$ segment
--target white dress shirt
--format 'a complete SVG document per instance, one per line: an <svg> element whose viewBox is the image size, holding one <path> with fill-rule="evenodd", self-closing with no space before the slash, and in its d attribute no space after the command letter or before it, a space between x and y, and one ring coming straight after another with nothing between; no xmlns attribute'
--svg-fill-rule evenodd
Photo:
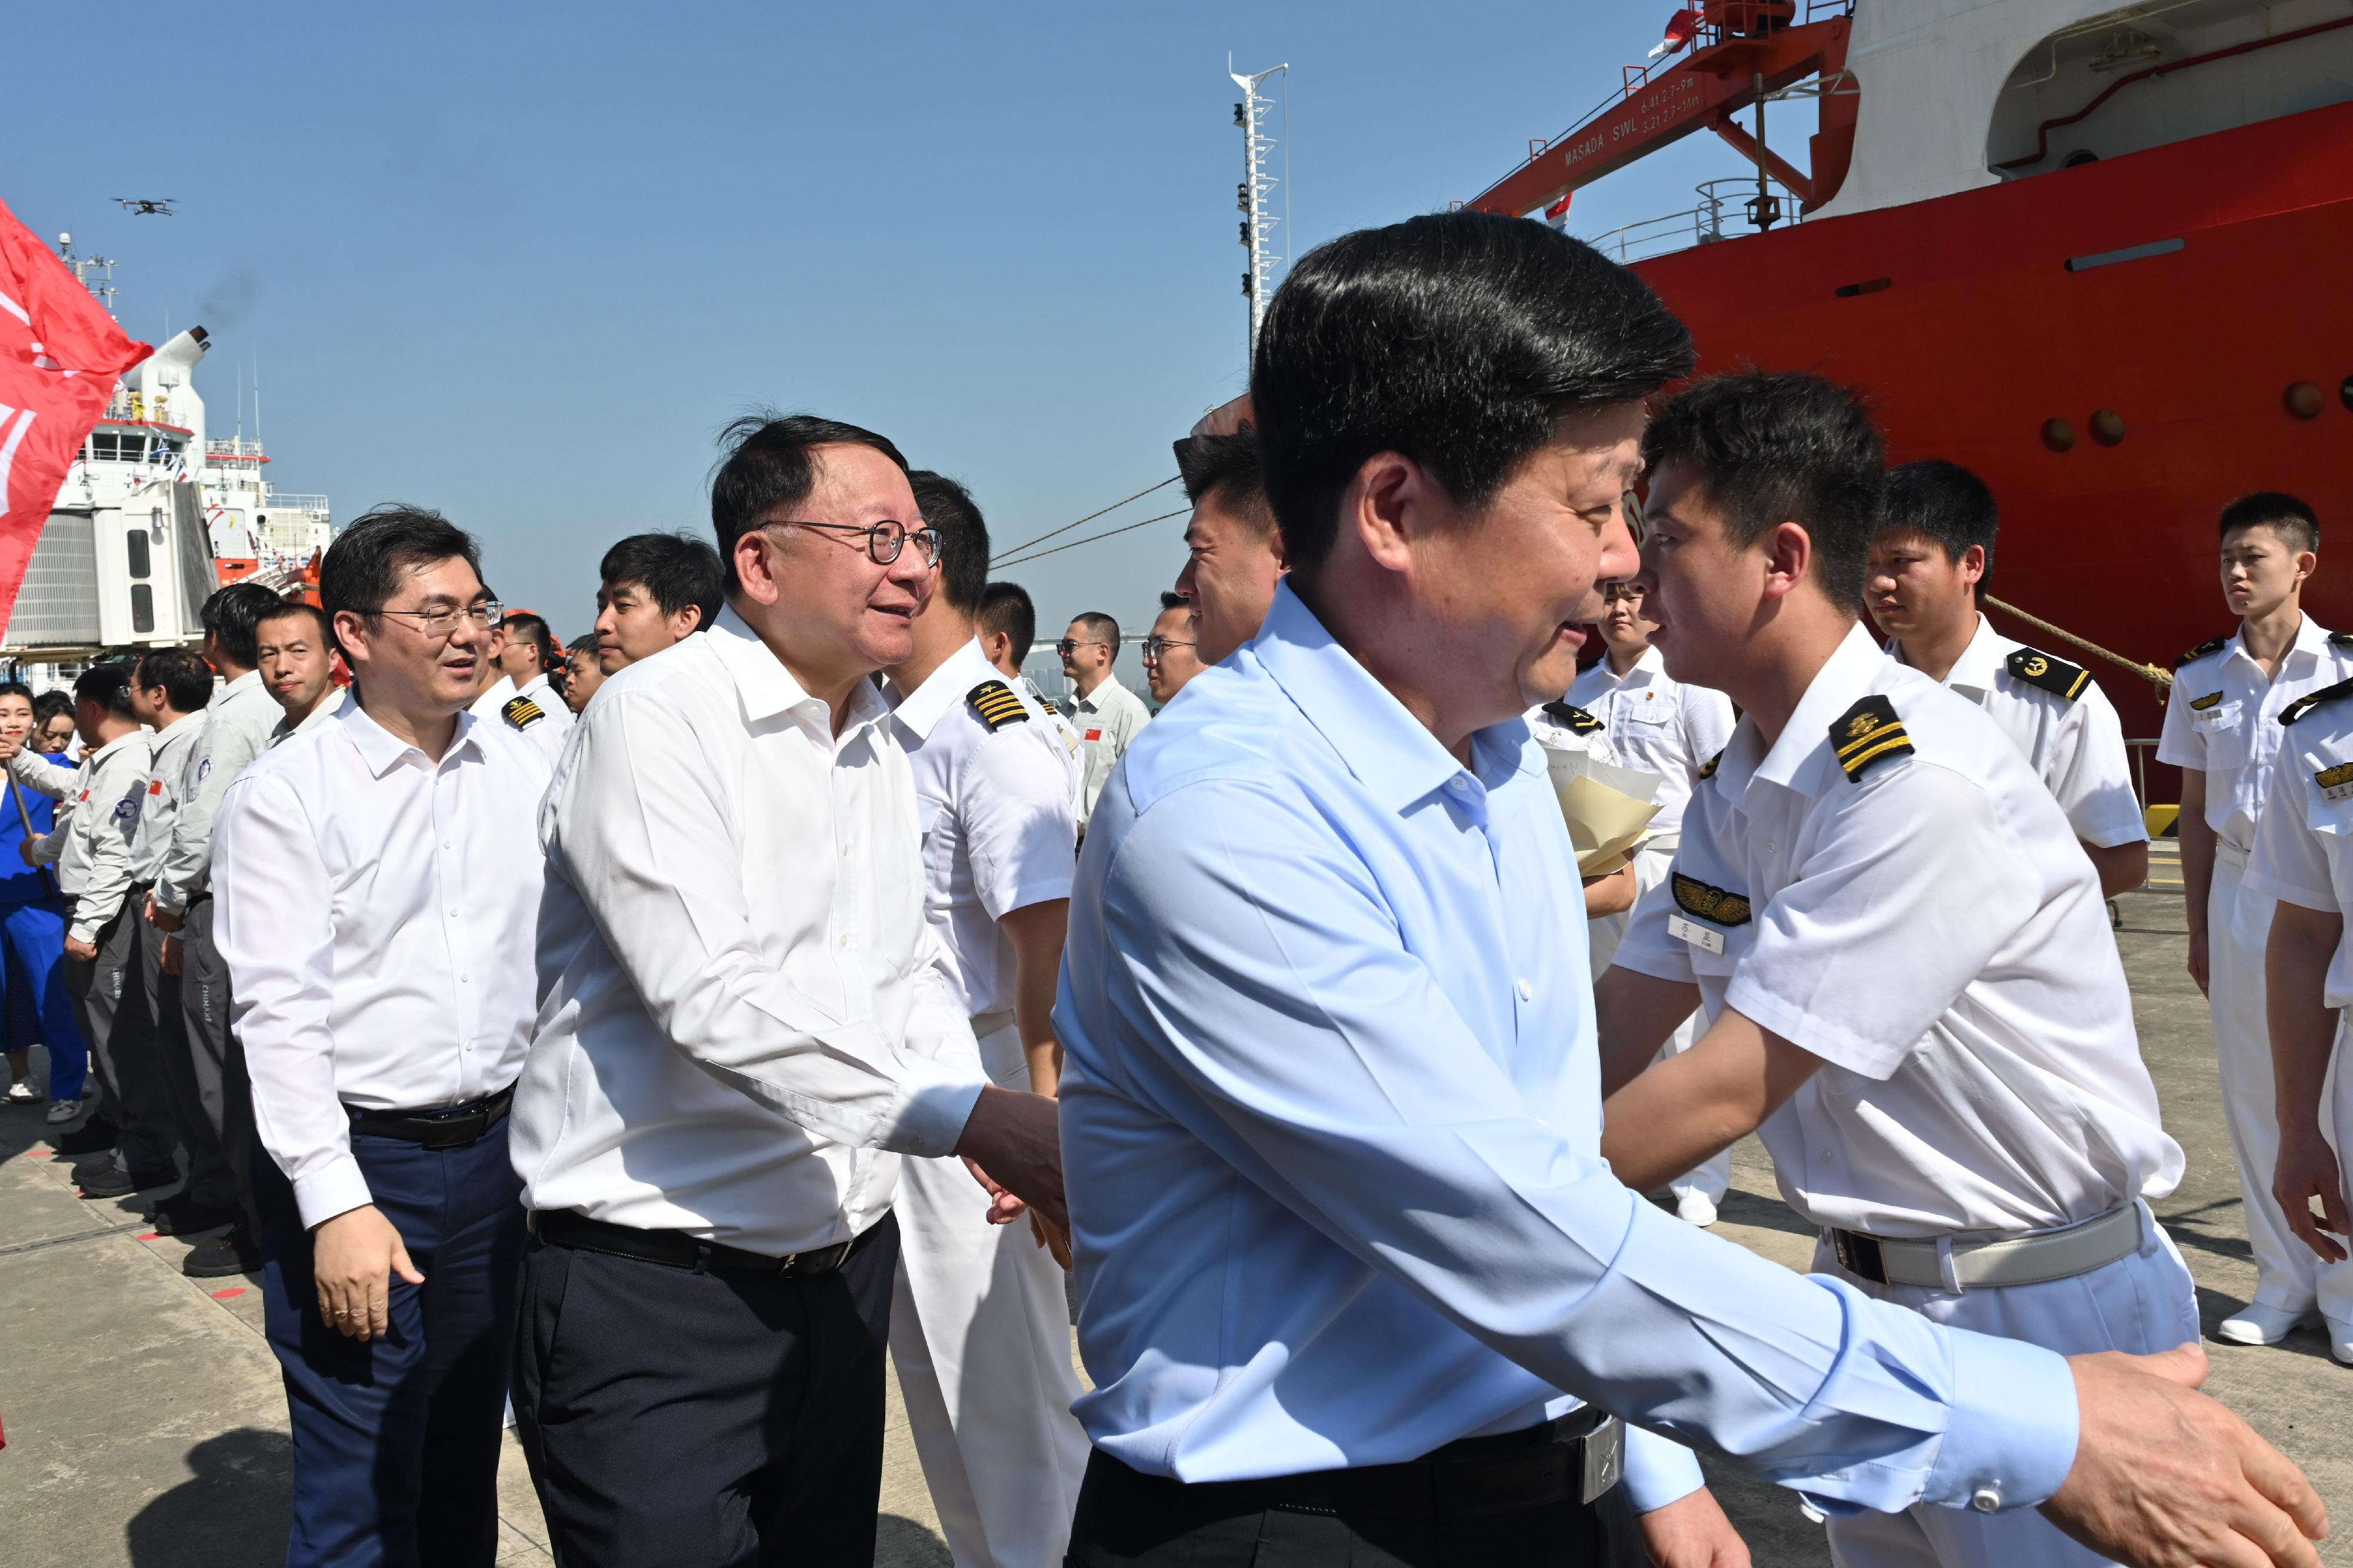
<svg viewBox="0 0 2353 1568"><path fill-rule="evenodd" d="M269 746L274 748L295 735L305 733L331 721L343 710L349 698L348 688L331 687L315 708L297 725L282 715L269 735Z"/></svg>
<svg viewBox="0 0 2353 1568"><path fill-rule="evenodd" d="M2245 651L2241 634L2203 646L2177 667L2157 754L2159 761L2206 773L2204 816L2223 842L2241 851L2251 850L2284 730L2276 721L2281 710L2297 698L2353 676L2353 647L2340 644L2307 613L2273 679Z"/></svg>
<svg viewBox="0 0 2353 1568"><path fill-rule="evenodd" d="M2021 752L2055 797L2081 841L2105 848L2146 841L2147 833L2134 785L2120 719L2103 689L2086 677L2073 699L2024 678L2009 668L2012 654L2022 654L2061 672L2082 676L2081 669L1997 633L1981 613L1974 635L1944 679L1944 685L1979 705ZM1891 638L1885 649L1898 663L1905 662L1900 646Z"/></svg>
<svg viewBox="0 0 2353 1568"><path fill-rule="evenodd" d="M533 749L466 714L438 764L353 705L331 721L270 750L233 782L222 801L216 834L215 940L230 973L233 1023L249 1070L258 1138L290 1182L306 1227L372 1201L365 1179L351 1152L345 1108L419 1110L460 1105L507 1088L521 1069L536 1009L533 948L544 876L532 826L548 772Z"/></svg>
<svg viewBox="0 0 2353 1568"><path fill-rule="evenodd" d="M850 1239L889 1211L900 1155L951 1153L985 1082L966 1015L940 969L939 943L926 921L913 777L878 690L860 679L838 740L827 704L807 694L731 607L710 628L610 677L574 732L540 817L550 877L540 944L542 1023L516 1099L511 1143L529 1205L782 1256Z"/></svg>
<svg viewBox="0 0 2353 1568"><path fill-rule="evenodd" d="M1623 678L1614 673L1607 658L1580 673L1566 699L1602 721L1616 759L1627 766L1658 775L1662 781L1654 798L1660 808L1648 828L1654 838L1676 834L1699 768L1722 750L1733 731L1734 712L1730 700L1721 691L1678 682L1666 673L1659 649L1647 647Z"/></svg>
<svg viewBox="0 0 2353 1568"><path fill-rule="evenodd" d="M120 736L85 755L56 816L53 831L34 842L36 862L54 862L60 893L75 901L68 936L90 942L121 908L133 879L132 845L144 802L151 766L153 732L142 728ZM34 783L33 768L52 771L45 761L19 769L26 752L12 760L12 773L25 783Z"/></svg>
<svg viewBox="0 0 2353 1568"><path fill-rule="evenodd" d="M1091 694L1071 696L1065 713L1081 738L1083 764L1080 820L1085 822L1118 760L1136 735L1152 719L1143 700L1108 674Z"/></svg>
<svg viewBox="0 0 2353 1568"><path fill-rule="evenodd" d="M2353 911L2353 689L2298 712L2285 731L2270 795L2257 829L2245 885L2258 895L2326 912ZM2349 921L2337 945L2324 981L2323 1005L2331 1008L2353 1007L2353 921Z"/></svg>
<svg viewBox="0 0 2353 1568"><path fill-rule="evenodd" d="M562 694L556 691L548 674L542 670L517 689L517 694L529 699L545 714L555 736L560 740L571 728L575 719Z"/></svg>
<svg viewBox="0 0 2353 1568"><path fill-rule="evenodd" d="M532 699L525 707L517 705L525 701L511 679L501 673L497 681L478 696L469 710L477 718L523 736L543 753L551 769L562 753L565 731L555 723L544 705ZM554 704L554 711L570 716L559 698Z"/></svg>
<svg viewBox="0 0 2353 1568"><path fill-rule="evenodd" d="M186 714L163 731L151 733L152 753L146 794L131 847L132 884L153 884L159 875L171 843L185 785L189 752L200 742L207 720L206 709Z"/></svg>
<svg viewBox="0 0 2353 1568"><path fill-rule="evenodd" d="M1786 1200L1810 1222L1899 1238L2027 1232L2063 1226L2172 1192L2184 1168L2181 1150L2162 1130L2154 1086L2138 1053L2129 994L2094 870L2043 783L1976 705L1892 659L1857 626L1822 668L1769 750L1752 720L1743 718L1712 776L1694 791L1669 879L1643 897L1614 959L1617 966L1698 986L1711 1015L1726 1005L1826 1063L1759 1128ZM1882 756L1851 780L1831 739L1869 693L1891 703L1911 751Z"/></svg>
<svg viewBox="0 0 2353 1568"><path fill-rule="evenodd" d="M913 772L923 844L926 915L944 947L947 976L965 1013L976 1017L1013 1008L1015 976L1012 949L997 923L1010 910L1069 896L1075 868L1077 768L1038 708L994 670L976 639L949 658L911 694L885 685ZM975 704L975 695L993 686L1007 692L1024 717L992 726Z"/></svg>
<svg viewBox="0 0 2353 1568"><path fill-rule="evenodd" d="M229 784L268 747L269 733L283 713L256 670L248 670L216 691L206 710L206 722L199 741L185 753L181 797L170 844L153 889L157 909L179 914L209 888L213 857L214 820Z"/></svg>

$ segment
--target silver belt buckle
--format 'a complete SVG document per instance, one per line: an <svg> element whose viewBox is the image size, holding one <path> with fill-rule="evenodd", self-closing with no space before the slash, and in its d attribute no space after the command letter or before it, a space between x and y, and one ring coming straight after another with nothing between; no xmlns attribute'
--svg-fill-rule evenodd
<svg viewBox="0 0 2353 1568"><path fill-rule="evenodd" d="M1588 1506L1615 1488L1622 1480L1625 1429L1624 1423L1612 1415L1584 1438L1580 1502Z"/></svg>

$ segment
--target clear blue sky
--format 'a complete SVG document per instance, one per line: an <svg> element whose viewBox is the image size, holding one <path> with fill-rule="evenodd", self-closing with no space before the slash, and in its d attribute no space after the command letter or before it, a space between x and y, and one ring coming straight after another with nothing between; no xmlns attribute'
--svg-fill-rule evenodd
<svg viewBox="0 0 2353 1568"><path fill-rule="evenodd" d="M604 546L641 528L707 528L705 485L719 426L753 405L812 410L869 425L975 489L1000 547L1022 542L1173 473L1169 442L1244 384L1230 51L1245 71L1287 59L1291 254L1347 229L1395 220L1474 194L1598 101L1660 36L1669 4L1450 5L659 6L32 7L15 25L0 195L34 230L120 259L118 313L138 337L204 323L216 346L199 377L216 435L233 424L237 363L259 361L272 477L282 489L329 492L339 521L393 497L438 506L485 542L487 575L509 602L541 608L567 637L586 629ZM1139 630L1182 561L1181 518L1021 568L1050 637L1075 611L1101 607ZM1740 169L1730 150L1705 135L1578 195L1572 231L1585 234L1690 205L1693 182ZM175 196L178 216L130 217L115 196ZM1175 487L1085 530L1075 538L1178 504Z"/></svg>

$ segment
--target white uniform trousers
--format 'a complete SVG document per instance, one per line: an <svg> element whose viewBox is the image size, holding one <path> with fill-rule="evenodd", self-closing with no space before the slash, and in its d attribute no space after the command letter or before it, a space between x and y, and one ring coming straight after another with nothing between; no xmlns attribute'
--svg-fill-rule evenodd
<svg viewBox="0 0 2353 1568"><path fill-rule="evenodd" d="M2348 1152L2353 1151L2353 1010L2341 1010L2332 1057L2322 1093L2319 1120L2321 1130L2338 1161L2340 1187L2353 1193L2353 1161L2348 1161ZM2353 1261L2330 1265L2313 1257L2318 1270L2316 1288L2317 1303L2324 1315L2336 1326L2353 1325Z"/></svg>
<svg viewBox="0 0 2353 1568"><path fill-rule="evenodd" d="M1677 1199L1695 1191L1704 1194L1711 1203L1721 1204L1728 1189L1732 1156L1728 1148L1669 1184ZM1590 967L1596 982L1609 966L1630 919L1630 910L1588 921ZM1634 860L1638 903L1650 890L1666 881L1672 860L1672 846L1662 850L1646 847L1637 852ZM1689 1048L1696 1040L1705 1021L1700 1011L1684 1019L1662 1047L1658 1058L1662 1060Z"/></svg>
<svg viewBox="0 0 2353 1568"><path fill-rule="evenodd" d="M1875 1298L1911 1308L1940 1323L2025 1341L2066 1355L2111 1350L2150 1354L2200 1338L2193 1281L2169 1238L2143 1205L2143 1241L2137 1252L2084 1275L2039 1284L1980 1289L1959 1293L1863 1281L1840 1268L1829 1242L1819 1245L1812 1270L1838 1278ZM1926 1503L1896 1514L1870 1511L1831 1517L1826 1526L1835 1568L2089 1568L2107 1561L2066 1535L2031 1506L1988 1513Z"/></svg>
<svg viewBox="0 0 2353 1568"><path fill-rule="evenodd" d="M895 1207L903 1240L891 1321L891 1346L918 1457L956 1568L1054 1568L1063 1557L1089 1450L1089 1442L1069 1408L1082 1391L1073 1368L1064 1272L1036 1241L1027 1220L998 1227L986 1222L987 1196L959 1159L908 1159L902 1163ZM1029 1082L1017 1028L1009 1024L979 1041L982 1061L997 1085L1026 1091Z"/></svg>
<svg viewBox="0 0 2353 1568"><path fill-rule="evenodd" d="M2246 856L2229 846L2218 844L2209 905L2209 995L2224 1116L2239 1173L2246 1226L2257 1274L2254 1302L2288 1312L2308 1311L2319 1299L2322 1274L2348 1267L2325 1265L2290 1229L2271 1192L2280 1146L2266 1008L2265 949L2276 901L2244 889ZM2353 1294L2353 1279L2332 1285L2335 1295Z"/></svg>

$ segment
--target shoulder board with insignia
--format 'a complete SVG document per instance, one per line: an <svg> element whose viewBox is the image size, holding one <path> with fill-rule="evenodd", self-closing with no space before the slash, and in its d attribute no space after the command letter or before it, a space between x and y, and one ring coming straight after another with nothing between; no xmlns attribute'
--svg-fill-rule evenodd
<svg viewBox="0 0 2353 1568"><path fill-rule="evenodd" d="M991 733L1009 724L1028 721L1030 713L1003 680L991 679L981 683L967 693L966 700Z"/></svg>
<svg viewBox="0 0 2353 1568"><path fill-rule="evenodd" d="M2050 657L2031 648L2021 647L2007 657L2006 667L2012 676L2027 683L2053 693L2073 703L2091 683L2091 676L2085 668Z"/></svg>
<svg viewBox="0 0 2353 1568"><path fill-rule="evenodd" d="M1671 873L1672 893L1678 906L1688 914L1718 926L1735 927L1747 923L1751 918L1750 901L1746 896L1717 888L1680 873Z"/></svg>
<svg viewBox="0 0 2353 1568"><path fill-rule="evenodd" d="M2312 692L2287 704L2281 711L2279 719L2282 725L2292 725L2315 709L2330 702L2353 696L2353 679Z"/></svg>
<svg viewBox="0 0 2353 1568"><path fill-rule="evenodd" d="M1697 773L1697 777L1702 780L1712 778L1716 772L1724 753L1721 750L1703 763Z"/></svg>
<svg viewBox="0 0 2353 1568"><path fill-rule="evenodd" d="M2221 703L2224 696L2224 691L2219 690L2189 700L2189 707L2195 711L2203 711L2212 709Z"/></svg>
<svg viewBox="0 0 2353 1568"><path fill-rule="evenodd" d="M544 719L543 710L532 699L519 695L504 704L501 711L505 720L517 730L526 730Z"/></svg>
<svg viewBox="0 0 2353 1568"><path fill-rule="evenodd" d="M2339 647L2353 647L2353 632L2341 632L2330 633L2327 639L2329 645Z"/></svg>
<svg viewBox="0 0 2353 1568"><path fill-rule="evenodd" d="M1886 698L1874 693L1859 700L1828 727L1840 764L1851 780L1859 783L1863 773L1878 762L1915 752L1903 722Z"/></svg>
<svg viewBox="0 0 2353 1568"><path fill-rule="evenodd" d="M2187 650L2175 660L2176 668L2188 663L2221 651L2226 645L2228 638L2215 637Z"/></svg>
<svg viewBox="0 0 2353 1568"><path fill-rule="evenodd" d="M1544 704L1541 711L1556 724L1575 733L1585 734L1604 729L1603 721L1584 709L1563 700Z"/></svg>

